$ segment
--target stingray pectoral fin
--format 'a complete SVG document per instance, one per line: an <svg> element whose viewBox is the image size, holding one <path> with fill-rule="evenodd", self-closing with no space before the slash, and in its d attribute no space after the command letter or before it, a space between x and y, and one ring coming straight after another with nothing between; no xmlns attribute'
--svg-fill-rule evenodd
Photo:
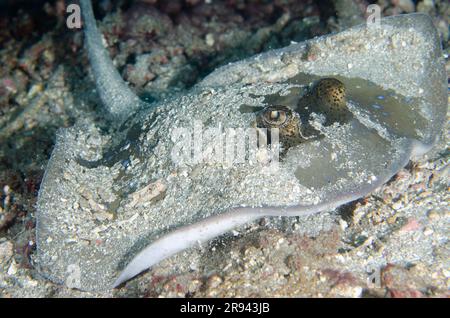
<svg viewBox="0 0 450 318"><path fill-rule="evenodd" d="M218 215L209 217L202 220L191 225L181 227L165 235L153 242L139 253L125 268L114 283L113 288L118 286L166 258L199 243L205 242L235 228L264 216L259 211L259 209L249 208L238 208L231 211Z"/></svg>
<svg viewBox="0 0 450 318"><path fill-rule="evenodd" d="M331 210L340 206L359 199L368 195L387 182L404 167L407 165L410 159L424 154L430 150L433 146L434 142L430 144L425 144L420 141L414 139L410 139L402 145L402 150L398 152L397 158L391 162L381 174L376 175L376 180L372 181L369 183L357 185L353 189L349 188L344 191L341 190L329 195L328 199L316 205L302 206L293 206L287 207L281 210L268 213L262 209L260 213L266 216L295 216L315 214L322 211Z"/></svg>
<svg viewBox="0 0 450 318"><path fill-rule="evenodd" d="M121 121L125 119L138 108L144 104L132 90L126 84L115 67L107 51L103 45L102 37L97 27L92 7L91 0L80 0L82 11L84 28L85 40L91 67L96 83L97 90L104 105L110 116Z"/></svg>

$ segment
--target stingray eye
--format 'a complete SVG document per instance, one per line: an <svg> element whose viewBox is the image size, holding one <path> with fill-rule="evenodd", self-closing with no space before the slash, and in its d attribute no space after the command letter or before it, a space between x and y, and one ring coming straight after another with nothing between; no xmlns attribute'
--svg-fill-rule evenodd
<svg viewBox="0 0 450 318"><path fill-rule="evenodd" d="M340 81L334 78L323 78L317 82L314 88L316 95L320 100L342 106L344 106L345 102L345 96L346 94L345 89L345 85Z"/></svg>
<svg viewBox="0 0 450 318"><path fill-rule="evenodd" d="M270 111L270 115L269 115L271 120L276 121L280 120L280 118L284 117L282 116L286 116L286 114L284 112L275 110L271 110L273 111Z"/></svg>
<svg viewBox="0 0 450 318"><path fill-rule="evenodd" d="M263 112L263 118L267 125L272 126L281 126L285 124L289 119L291 117L291 113L287 107L281 106L270 106L272 107L267 107Z"/></svg>

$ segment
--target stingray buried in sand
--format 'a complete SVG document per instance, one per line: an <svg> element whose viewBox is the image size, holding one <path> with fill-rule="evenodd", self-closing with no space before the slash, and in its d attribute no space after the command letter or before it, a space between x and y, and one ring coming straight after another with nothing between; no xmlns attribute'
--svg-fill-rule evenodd
<svg viewBox="0 0 450 318"><path fill-rule="evenodd" d="M379 29L361 25L338 34L322 37L263 54L219 68L187 92L174 92L171 97L151 105L139 100L120 78L102 44L89 1L81 0L87 49L98 92L104 104L111 129L107 133L88 119L60 131L39 194L37 221L37 263L42 274L55 282L64 283L83 290L104 290L116 286L172 255L252 221L268 216L304 216L326 211L366 195L384 183L412 158L423 154L434 145L444 124L447 107L446 78L438 35L429 17L416 14L383 19ZM180 166L172 160L172 151L178 139L173 135L175 128L190 129L197 120L207 129L214 127L247 129L263 118L280 126L280 142L284 142L288 147L276 170L246 162L224 167L220 162ZM311 47L320 54L314 62L303 58ZM391 38L405 42L406 46L389 46ZM202 144L209 148L212 140L204 133ZM74 268L78 274L78 280L71 280ZM405 67L405 63L416 65L419 69ZM243 104L252 111L242 111ZM86 244L97 241L102 244Z"/></svg>

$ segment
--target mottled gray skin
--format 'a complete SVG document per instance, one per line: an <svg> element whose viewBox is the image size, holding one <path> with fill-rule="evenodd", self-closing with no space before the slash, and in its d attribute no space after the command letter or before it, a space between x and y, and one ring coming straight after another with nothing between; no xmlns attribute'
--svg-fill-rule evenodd
<svg viewBox="0 0 450 318"><path fill-rule="evenodd" d="M164 259L198 243L207 241L236 227L265 216L304 216L331 209L366 195L385 182L413 157L423 154L432 147L443 126L447 108L445 71L438 35L429 18L423 15L410 15L383 19L379 28L355 27L338 34L316 39L259 55L218 69L189 91L153 106L142 103L120 78L101 43L101 37L97 30L89 0L81 0L85 25L86 43L99 94L105 106L106 114L119 130L107 136L88 120L60 132L39 193L37 220L37 262L42 274L54 281L84 290L102 290L117 286ZM346 104L352 115L349 121L333 123L311 114L311 123L324 137L312 142L305 142L290 148L276 170L264 165L256 166L247 162L229 167L216 162L195 162L183 166L174 162L171 156L175 143L171 135L175 127L191 127L198 119L204 126L251 127L257 115L238 111L242 104L267 108L264 98L277 95L276 102L292 99L291 108L298 102L299 96L289 94L293 90L301 90L321 77L337 78L344 83L350 97ZM374 91L385 93L386 101L383 111L372 107L375 97L370 97ZM401 97L402 104L390 99L393 92ZM365 87L369 93L360 91Z"/></svg>

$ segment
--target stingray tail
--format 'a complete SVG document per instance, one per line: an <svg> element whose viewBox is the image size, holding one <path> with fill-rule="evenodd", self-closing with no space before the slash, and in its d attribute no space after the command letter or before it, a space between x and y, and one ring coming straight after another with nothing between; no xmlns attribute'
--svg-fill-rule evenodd
<svg viewBox="0 0 450 318"><path fill-rule="evenodd" d="M144 103L137 96L128 86L122 78L113 63L106 49L103 45L103 39L97 27L93 11L92 5L90 0L80 0L84 25L85 41L91 66L95 79L97 90L104 105L110 117L121 121L125 119Z"/></svg>
<svg viewBox="0 0 450 318"><path fill-rule="evenodd" d="M214 216L209 217L191 225L181 227L165 235L153 242L136 255L132 260L125 268L114 283L113 288L117 287L123 283L166 258L188 248L200 243L206 242L241 225L248 223L259 218L263 217L258 209L244 208L238 208L228 212Z"/></svg>

